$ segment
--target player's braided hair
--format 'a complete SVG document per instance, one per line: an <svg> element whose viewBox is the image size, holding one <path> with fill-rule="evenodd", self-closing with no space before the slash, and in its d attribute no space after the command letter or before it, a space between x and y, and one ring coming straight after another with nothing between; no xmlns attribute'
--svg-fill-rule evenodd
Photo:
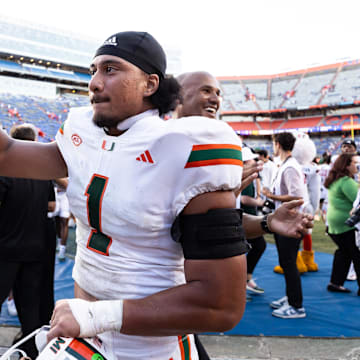
<svg viewBox="0 0 360 360"><path fill-rule="evenodd" d="M151 103L157 108L158 108L160 116L174 110L179 102L180 100L180 85L176 79L172 76L166 76L165 78L160 80L159 87L158 89L150 98Z"/></svg>

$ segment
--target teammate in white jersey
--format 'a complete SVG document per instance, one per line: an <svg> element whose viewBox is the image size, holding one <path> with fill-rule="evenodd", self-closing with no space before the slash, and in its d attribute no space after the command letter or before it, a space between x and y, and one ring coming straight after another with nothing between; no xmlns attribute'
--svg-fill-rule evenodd
<svg viewBox="0 0 360 360"><path fill-rule="evenodd" d="M181 101L173 113L173 118L185 118L191 116L203 116L212 119L216 119L220 108L222 96L220 86L216 78L209 73L200 71L181 74L176 78L181 86ZM251 173L251 168L255 171L244 178L244 173L243 174L242 187L248 183L253 181L257 176L258 172L262 169L262 165L253 164L255 166L245 166L247 169L243 172L249 171ZM203 359L210 359L196 335L195 338L200 358Z"/></svg>
<svg viewBox="0 0 360 360"><path fill-rule="evenodd" d="M180 74L177 78L178 81L181 86L181 100L172 114L173 118L179 118L193 116L203 116L212 119L216 119L218 116L222 99L222 93L217 79L208 72L199 71ZM239 195L241 189L246 188L252 181L258 177L258 173L263 169L263 161L259 161L255 164L245 164L243 170L241 188L237 192Z"/></svg>
<svg viewBox="0 0 360 360"><path fill-rule="evenodd" d="M90 67L92 76L89 86L92 108L81 108L70 112L69 117L51 144L26 144L12 140L4 133L0 134L0 175L47 179L69 177L68 195L71 209L77 220L77 252L73 275L75 282L75 299L60 300L55 307L48 336L49 341L59 336L84 338L99 335L111 359L176 359L198 358L191 333L209 331L226 331L235 326L242 317L245 305L246 265L244 236L258 236L269 230L299 238L312 224L312 216L295 210L303 201L295 201L285 204L267 217L246 217L241 225L241 215L235 208L235 190L240 187L242 174L241 143L230 127L221 121L195 117L164 122L159 116L173 109L178 97L178 83L165 75L166 55L158 43L149 33L125 32L110 36L97 51Z"/></svg>

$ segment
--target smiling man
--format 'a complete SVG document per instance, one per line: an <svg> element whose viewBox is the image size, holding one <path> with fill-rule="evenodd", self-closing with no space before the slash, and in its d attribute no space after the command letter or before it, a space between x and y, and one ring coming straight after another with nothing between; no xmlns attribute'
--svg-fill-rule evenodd
<svg viewBox="0 0 360 360"><path fill-rule="evenodd" d="M173 113L173 117L178 118L193 116L203 116L212 119L216 119L219 108L220 108L221 96L219 85L215 77L213 77L210 73L197 71L199 72L191 72L182 74L177 77L177 80L181 87L181 100ZM200 340L198 336L194 335L196 345L199 355L199 360L206 360L210 358Z"/></svg>
<svg viewBox="0 0 360 360"><path fill-rule="evenodd" d="M216 79L210 74L206 72L191 72L180 75L177 79L181 87L181 102L176 109L176 117L178 118L190 116L203 116L214 119L217 117L217 113L220 107L221 99L221 94L220 87Z"/></svg>
<svg viewBox="0 0 360 360"><path fill-rule="evenodd" d="M29 144L11 139L4 133L0 132L0 175L50 179L69 176L68 194L71 210L77 221L77 251L73 273L76 299L59 300L54 310L48 341L60 336L85 338L99 336L107 350L107 359L199 359L192 333L230 330L240 321L245 308L246 263L245 254L248 248L243 234L257 236L271 230L297 237L312 225L311 217L293 210L302 203L297 201L284 205L266 219L256 217L242 226L241 214L235 208L235 191L241 186L242 166L241 142L231 128L223 122L198 116L164 122L160 116L174 109L179 97L179 86L176 80L166 76L166 56L159 43L147 32L121 32L110 37L98 48L90 68L92 77L89 86L91 107L73 109L52 144ZM218 105L208 102L203 107L209 113L214 112Z"/></svg>

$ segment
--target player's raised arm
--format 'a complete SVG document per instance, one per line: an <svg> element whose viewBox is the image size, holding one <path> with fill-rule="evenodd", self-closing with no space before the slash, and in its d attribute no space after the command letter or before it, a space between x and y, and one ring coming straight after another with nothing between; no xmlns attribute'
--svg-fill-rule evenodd
<svg viewBox="0 0 360 360"><path fill-rule="evenodd" d="M55 142L48 144L11 139L4 131L0 131L0 175L4 176L30 178L37 179L52 179L67 176L67 168Z"/></svg>

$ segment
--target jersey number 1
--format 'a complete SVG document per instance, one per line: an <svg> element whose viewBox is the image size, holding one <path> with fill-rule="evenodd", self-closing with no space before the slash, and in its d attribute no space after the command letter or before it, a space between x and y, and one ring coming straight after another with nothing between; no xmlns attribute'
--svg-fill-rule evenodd
<svg viewBox="0 0 360 360"><path fill-rule="evenodd" d="M87 247L91 250L103 255L109 256L109 249L112 242L112 238L102 233L101 224L101 219L102 201L109 178L101 175L94 174L84 194L87 196L87 204L88 222L92 229L90 235L88 239Z"/></svg>

